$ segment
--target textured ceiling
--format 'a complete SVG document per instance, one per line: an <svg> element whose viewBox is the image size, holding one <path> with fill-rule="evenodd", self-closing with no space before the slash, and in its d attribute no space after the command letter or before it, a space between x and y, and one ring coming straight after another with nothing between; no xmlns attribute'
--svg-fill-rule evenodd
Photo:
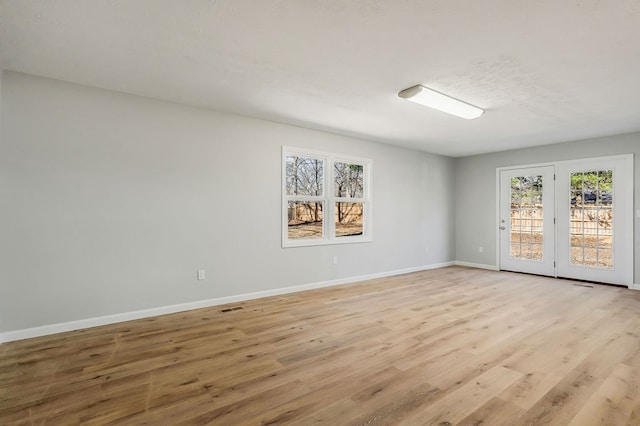
<svg viewBox="0 0 640 426"><path fill-rule="evenodd" d="M640 130L640 0L542 0L534 1L490 0L105 0L0 0L0 68L333 132L453 156L474 154ZM486 109L484 116L469 122L398 99L397 92L420 83Z"/></svg>

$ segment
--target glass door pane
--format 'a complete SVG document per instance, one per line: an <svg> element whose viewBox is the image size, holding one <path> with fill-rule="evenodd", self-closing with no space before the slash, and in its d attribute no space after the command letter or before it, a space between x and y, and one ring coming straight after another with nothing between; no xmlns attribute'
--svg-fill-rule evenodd
<svg viewBox="0 0 640 426"><path fill-rule="evenodd" d="M612 252L614 235L613 231L614 223L613 200L613 169L578 172L570 173L570 205L570 226L568 230L570 234L570 264L592 268L613 269L614 265Z"/></svg>
<svg viewBox="0 0 640 426"><path fill-rule="evenodd" d="M516 176L511 178L511 204L510 219L511 223L510 248L510 258L515 259L537 261L543 261L544 257L543 248L544 235L543 228L543 204L542 200L543 188L543 175L533 175L531 176Z"/></svg>

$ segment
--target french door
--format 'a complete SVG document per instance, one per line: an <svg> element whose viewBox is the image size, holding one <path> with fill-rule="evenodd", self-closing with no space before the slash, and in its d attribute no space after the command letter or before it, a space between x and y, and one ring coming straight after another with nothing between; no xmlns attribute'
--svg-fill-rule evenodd
<svg viewBox="0 0 640 426"><path fill-rule="evenodd" d="M555 272L554 233L554 167L550 166L500 171L500 184L501 206L499 227L500 231L500 268L506 270L553 276Z"/></svg>
<svg viewBox="0 0 640 426"><path fill-rule="evenodd" d="M592 159L561 162L548 166L500 170L500 215L499 220L500 258L500 269L631 286L633 278L633 155L625 155Z"/></svg>
<svg viewBox="0 0 640 426"><path fill-rule="evenodd" d="M557 203L557 233L558 259L557 276L616 284L633 285L633 155L564 162L556 166L556 187L559 195Z"/></svg>

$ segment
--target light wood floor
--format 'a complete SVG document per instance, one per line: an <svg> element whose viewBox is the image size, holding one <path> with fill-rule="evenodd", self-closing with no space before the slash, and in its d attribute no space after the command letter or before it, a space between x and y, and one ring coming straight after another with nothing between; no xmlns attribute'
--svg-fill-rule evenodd
<svg viewBox="0 0 640 426"><path fill-rule="evenodd" d="M225 425L280 424L377 425L541 425L640 425L640 291L517 274L453 267L130 322L0 345L0 424L218 424ZM219 312L236 306L242 309Z"/></svg>

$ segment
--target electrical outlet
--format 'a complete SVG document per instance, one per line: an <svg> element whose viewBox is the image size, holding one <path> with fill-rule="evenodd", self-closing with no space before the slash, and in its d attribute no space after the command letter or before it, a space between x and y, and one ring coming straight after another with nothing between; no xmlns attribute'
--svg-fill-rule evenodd
<svg viewBox="0 0 640 426"><path fill-rule="evenodd" d="M425 249L425 254L428 255L429 255L430 251L430 249L431 248L427 247Z"/></svg>
<svg viewBox="0 0 640 426"><path fill-rule="evenodd" d="M338 263L338 258L337 256L333 256L333 257L332 261L333 265L337 265Z"/></svg>
<svg viewBox="0 0 640 426"><path fill-rule="evenodd" d="M205 278L205 270L203 269L201 269L197 271L197 280L204 280Z"/></svg>
<svg viewBox="0 0 640 426"><path fill-rule="evenodd" d="M482 253L484 252L484 250L483 246L480 246L478 249L479 252Z"/></svg>

